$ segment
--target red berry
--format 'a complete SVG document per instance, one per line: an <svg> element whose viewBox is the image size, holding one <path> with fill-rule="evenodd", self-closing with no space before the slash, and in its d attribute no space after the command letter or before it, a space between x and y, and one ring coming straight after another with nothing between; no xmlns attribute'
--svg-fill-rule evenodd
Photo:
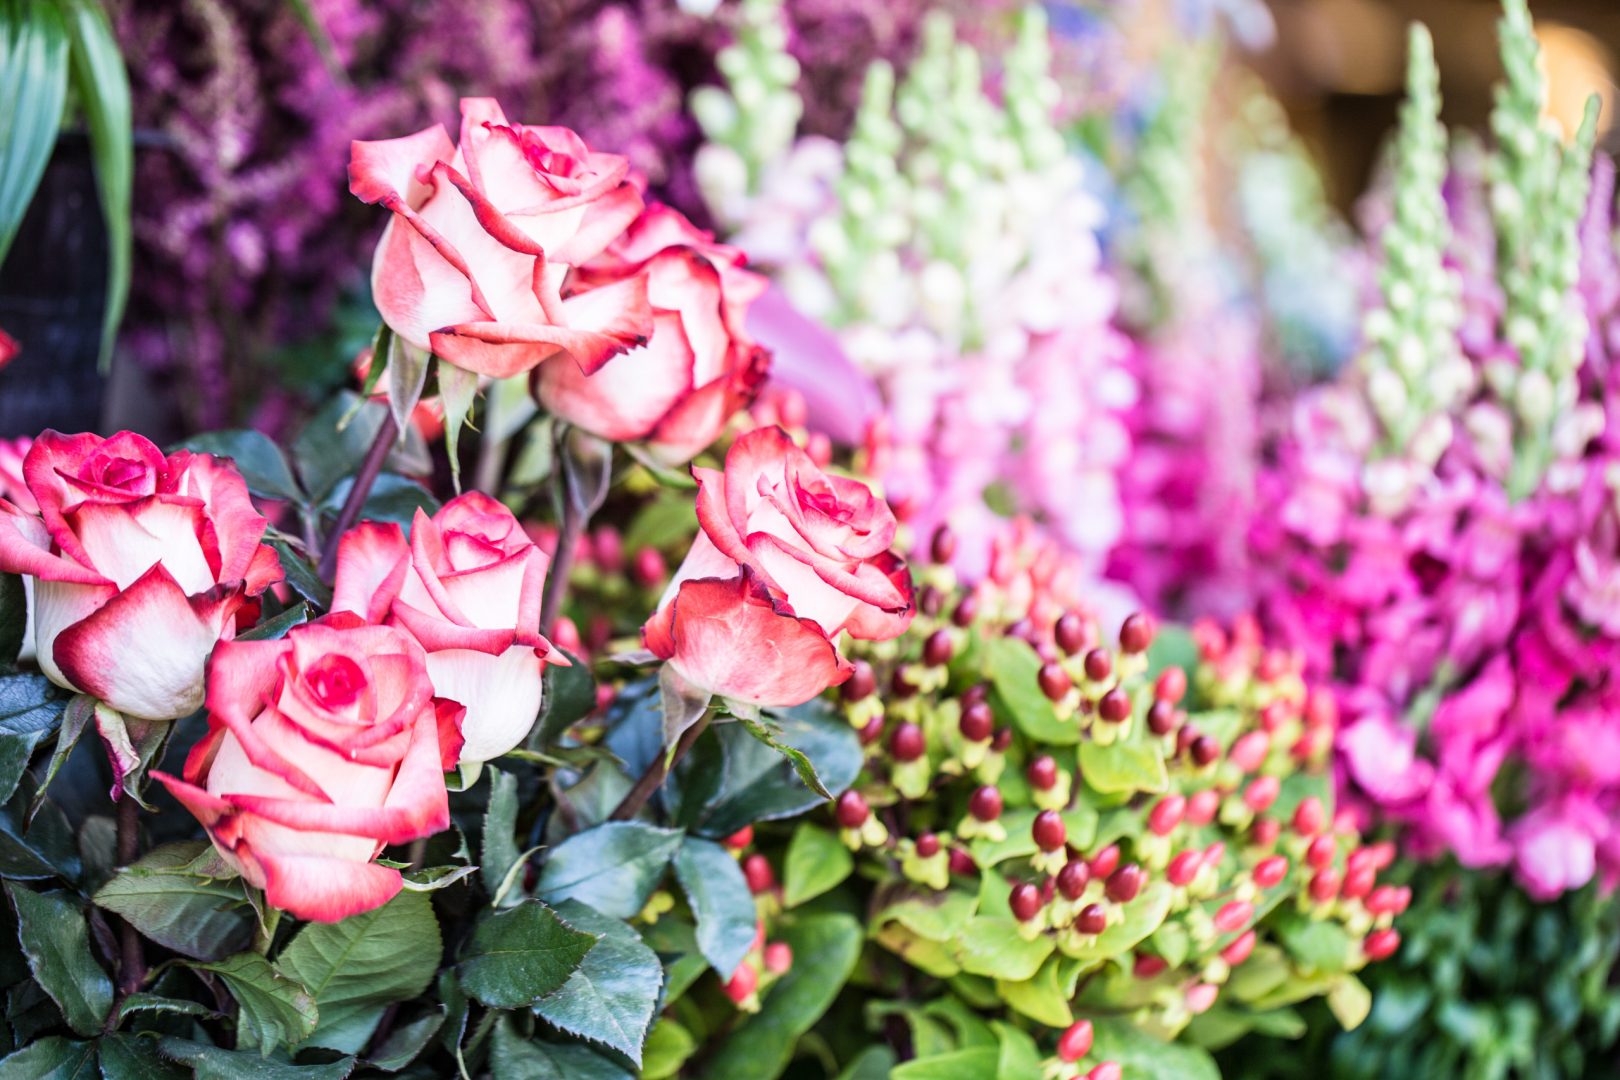
<svg viewBox="0 0 1620 1080"><path fill-rule="evenodd" d="M1196 766L1205 767L1215 762L1220 753L1219 742L1214 738L1207 735L1200 735L1192 743L1190 747L1190 754Z"/></svg>
<svg viewBox="0 0 1620 1080"><path fill-rule="evenodd" d="M1100 648L1095 648L1086 653L1084 660L1084 670L1088 679L1099 682L1108 678L1113 670L1113 657L1107 650Z"/></svg>
<svg viewBox="0 0 1620 1080"><path fill-rule="evenodd" d="M1043 694L1050 700L1055 702L1060 701L1068 694L1072 687L1072 681L1066 670L1057 662L1049 662L1042 665L1038 674L1038 683Z"/></svg>
<svg viewBox="0 0 1620 1080"><path fill-rule="evenodd" d="M867 802L857 791L850 790L843 793L837 801L836 814L839 824L846 829L858 829L865 823L870 815L870 811Z"/></svg>
<svg viewBox="0 0 1620 1080"><path fill-rule="evenodd" d="M994 727L994 717L989 705L981 699L965 706L959 722L959 730L963 737L970 742L984 742L991 738Z"/></svg>
<svg viewBox="0 0 1620 1080"><path fill-rule="evenodd" d="M1226 847L1224 841L1214 841L1203 852L1204 860L1206 864L1219 867L1225 855Z"/></svg>
<svg viewBox="0 0 1620 1080"><path fill-rule="evenodd" d="M1331 691L1319 688L1311 689L1307 699L1304 716L1306 726L1311 728L1322 727L1330 728L1336 725L1338 717L1337 703Z"/></svg>
<svg viewBox="0 0 1620 1080"><path fill-rule="evenodd" d="M918 691L918 686L907 677L903 668L896 668L892 674L890 681L890 692L893 697L903 700L914 696Z"/></svg>
<svg viewBox="0 0 1620 1080"><path fill-rule="evenodd" d="M958 875L971 875L976 871L977 867L971 855L964 849L958 847L951 849L949 855L949 869L951 874Z"/></svg>
<svg viewBox="0 0 1620 1080"><path fill-rule="evenodd" d="M1203 853L1198 851L1191 850L1178 853L1170 860L1166 872L1166 878L1173 886L1184 887L1192 882L1203 865Z"/></svg>
<svg viewBox="0 0 1620 1080"><path fill-rule="evenodd" d="M790 946L784 942L772 942L765 947L763 958L766 969L773 974L780 975L788 971L792 966L793 954Z"/></svg>
<svg viewBox="0 0 1620 1080"><path fill-rule="evenodd" d="M1003 800L998 788L986 785L976 789L970 797L969 810L974 817L983 822L995 821L1000 815L1003 808Z"/></svg>
<svg viewBox="0 0 1620 1080"><path fill-rule="evenodd" d="M738 966L730 980L726 982L723 988L726 996L735 1003L740 1004L754 992L758 983L758 972L751 964L744 962Z"/></svg>
<svg viewBox="0 0 1620 1080"><path fill-rule="evenodd" d="M930 618L937 617L942 610L945 602L945 597L942 591L932 584L928 584L918 591L916 603L919 611Z"/></svg>
<svg viewBox="0 0 1620 1080"><path fill-rule="evenodd" d="M1263 682L1273 682L1287 674L1291 665L1290 657L1282 649L1267 649L1262 657L1256 673L1258 678Z"/></svg>
<svg viewBox="0 0 1620 1080"><path fill-rule="evenodd" d="M1088 1020L1082 1019L1071 1024L1059 1038L1057 1048L1058 1057L1066 1063L1073 1063L1078 1061L1090 1052L1094 1039L1093 1024Z"/></svg>
<svg viewBox="0 0 1620 1080"><path fill-rule="evenodd" d="M1218 997L1220 987L1209 983L1200 983L1187 988L1184 994L1184 999L1191 1014L1198 1015L1208 1011L1214 1004Z"/></svg>
<svg viewBox="0 0 1620 1080"><path fill-rule="evenodd" d="M1254 907L1252 903L1234 900L1228 902L1218 909L1213 919L1215 929L1223 934L1236 932L1246 926L1254 915Z"/></svg>
<svg viewBox="0 0 1620 1080"><path fill-rule="evenodd" d="M1131 701L1129 696L1121 687L1115 687L1104 694L1098 703L1098 714L1101 719L1114 723L1121 723L1131 715Z"/></svg>
<svg viewBox="0 0 1620 1080"><path fill-rule="evenodd" d="M1261 710L1259 718L1262 729L1266 732L1275 732L1290 716L1292 710L1286 701L1279 699L1271 702Z"/></svg>
<svg viewBox="0 0 1620 1080"><path fill-rule="evenodd" d="M1251 954L1257 942L1257 933L1251 929L1241 934L1223 949L1220 954L1222 959L1230 966L1235 967L1244 962Z"/></svg>
<svg viewBox="0 0 1620 1080"><path fill-rule="evenodd" d="M1105 889L1108 898L1118 903L1128 903L1139 894L1146 878L1145 870L1135 864L1126 864L1119 867L1107 878Z"/></svg>
<svg viewBox="0 0 1620 1080"><path fill-rule="evenodd" d="M1265 817L1255 819L1250 829L1249 840L1252 845L1262 848L1269 848L1275 845L1281 833L1281 825L1276 819Z"/></svg>
<svg viewBox="0 0 1620 1080"><path fill-rule="evenodd" d="M969 592L958 604L952 614L952 624L960 628L965 628L973 624L977 618L978 612L978 601L975 594Z"/></svg>
<svg viewBox="0 0 1620 1080"><path fill-rule="evenodd" d="M874 743L881 737L886 721L884 716L880 714L870 719L859 731L858 736L862 745L870 745Z"/></svg>
<svg viewBox="0 0 1620 1080"><path fill-rule="evenodd" d="M753 840L753 825L748 825L727 836L723 842L725 846L734 850L740 850L749 846Z"/></svg>
<svg viewBox="0 0 1620 1080"><path fill-rule="evenodd" d="M1280 779L1274 775L1264 775L1256 778L1250 783L1243 796L1245 804L1256 813L1260 813L1270 808L1280 795Z"/></svg>
<svg viewBox="0 0 1620 1080"><path fill-rule="evenodd" d="M1376 930L1368 934L1363 943L1363 949L1370 960L1379 961L1387 958L1397 950L1401 939L1398 931L1392 927Z"/></svg>
<svg viewBox="0 0 1620 1080"><path fill-rule="evenodd" d="M889 740L889 750L896 760L903 762L911 762L920 759L924 754L926 749L924 733L918 725L906 721L897 726L891 734Z"/></svg>
<svg viewBox="0 0 1620 1080"><path fill-rule="evenodd" d="M853 662L851 674L840 687L840 694L844 701L853 703L864 699L876 692L877 686L876 677L869 663L863 660L857 660Z"/></svg>
<svg viewBox="0 0 1620 1080"><path fill-rule="evenodd" d="M1009 898L1009 904L1013 915L1020 921L1030 921L1038 915L1042 907L1040 892L1037 886L1029 883L1020 883L1012 888Z"/></svg>
<svg viewBox="0 0 1620 1080"><path fill-rule="evenodd" d="M1181 725L1176 734L1176 754L1189 754L1193 744L1202 734L1194 725L1188 723Z"/></svg>
<svg viewBox="0 0 1620 1080"><path fill-rule="evenodd" d="M1026 778L1033 788L1043 791L1050 790L1058 783L1058 768L1055 759L1049 755L1040 755L1030 761L1026 769Z"/></svg>
<svg viewBox="0 0 1620 1080"><path fill-rule="evenodd" d="M1149 730L1155 735L1167 735L1176 729L1178 717L1176 709L1167 701L1160 699L1153 702L1149 707L1146 718Z"/></svg>
<svg viewBox="0 0 1620 1080"><path fill-rule="evenodd" d="M942 628L935 631L926 639L923 650L923 662L929 667L941 667L949 663L955 650L950 632Z"/></svg>
<svg viewBox="0 0 1620 1080"><path fill-rule="evenodd" d="M1121 646L1125 652L1134 654L1146 651L1151 645L1155 631L1152 620L1147 614L1139 612L1126 618L1121 627L1119 638Z"/></svg>
<svg viewBox="0 0 1620 1080"><path fill-rule="evenodd" d="M1253 773L1263 765L1270 748L1270 738L1264 731L1250 731L1241 736L1235 741L1228 754L1228 759L1244 773Z"/></svg>
<svg viewBox="0 0 1620 1080"><path fill-rule="evenodd" d="M1150 979L1168 969L1168 963L1164 958L1150 954L1136 954L1133 963L1133 975L1138 978L1145 979Z"/></svg>
<svg viewBox="0 0 1620 1080"><path fill-rule="evenodd" d="M1121 1064L1115 1061L1107 1061L1098 1064L1086 1074L1086 1080L1123 1080L1123 1068Z"/></svg>
<svg viewBox="0 0 1620 1080"><path fill-rule="evenodd" d="M1061 849L1066 843L1066 826L1057 812L1049 810L1038 813L1032 825L1032 835L1038 847L1045 852L1052 852Z"/></svg>
<svg viewBox="0 0 1620 1080"><path fill-rule="evenodd" d="M1168 835L1179 825L1185 816L1188 802L1185 797L1178 794L1172 794L1159 799L1149 812L1148 823L1152 832L1160 836Z"/></svg>
<svg viewBox="0 0 1620 1080"><path fill-rule="evenodd" d="M1003 727L996 730L991 737L991 749L997 752L1003 752L1011 745L1013 734L1011 727Z"/></svg>
<svg viewBox="0 0 1620 1080"><path fill-rule="evenodd" d="M941 842L936 834L929 832L918 837L915 843L916 854L923 858L931 858L937 854L941 847Z"/></svg>
<svg viewBox="0 0 1620 1080"><path fill-rule="evenodd" d="M1367 909L1372 915L1380 915L1397 913L1400 900L1399 890L1393 885L1382 885L1373 889L1364 902Z"/></svg>
<svg viewBox="0 0 1620 1080"><path fill-rule="evenodd" d="M1097 853L1090 861L1090 869L1093 876L1099 878L1105 878L1115 870L1119 864L1121 856L1120 848L1116 845L1110 844Z"/></svg>
<svg viewBox="0 0 1620 1080"><path fill-rule="evenodd" d="M1083 859L1071 858L1061 869L1056 877L1057 887L1069 901L1078 900L1084 891L1090 879L1090 869Z"/></svg>
<svg viewBox="0 0 1620 1080"><path fill-rule="evenodd" d="M1309 885L1309 894L1312 900L1320 903L1324 903L1332 899L1339 891L1341 880L1339 873L1333 868L1329 867L1319 870L1312 878Z"/></svg>
<svg viewBox="0 0 1620 1080"><path fill-rule="evenodd" d="M1347 899L1360 899L1369 895L1376 882L1376 871L1369 865L1347 868L1340 894Z"/></svg>
<svg viewBox="0 0 1620 1080"><path fill-rule="evenodd" d="M1200 790L1189 797L1186 816L1189 823L1196 826L1204 826L1213 821L1218 811L1221 795L1216 789L1210 788Z"/></svg>
<svg viewBox="0 0 1620 1080"><path fill-rule="evenodd" d="M1296 808L1291 822L1296 833L1303 837L1312 836L1322 831L1327 819L1326 809L1320 798L1312 795L1301 800Z"/></svg>
<svg viewBox="0 0 1620 1080"><path fill-rule="evenodd" d="M774 888L776 884L774 872L765 856L757 853L747 857L742 865L746 881L751 892L758 895Z"/></svg>
<svg viewBox="0 0 1620 1080"><path fill-rule="evenodd" d="M933 563L940 565L949 564L953 560L957 550L957 542L954 534L947 525L941 525L935 532L932 538L930 548L930 556Z"/></svg>
<svg viewBox="0 0 1620 1080"><path fill-rule="evenodd" d="M1213 661L1223 657L1229 647L1225 632L1213 621L1207 618L1202 618L1194 622L1191 632L1201 658L1206 661Z"/></svg>
<svg viewBox="0 0 1620 1080"><path fill-rule="evenodd" d="M636 552L632 564L632 573L637 582L648 589L663 583L667 575L667 566L663 557L656 549L645 547Z"/></svg>
<svg viewBox="0 0 1620 1080"><path fill-rule="evenodd" d="M1155 683L1155 698L1172 706L1178 704L1184 697L1187 690L1187 678L1185 670L1179 667L1171 666L1161 672Z"/></svg>
<svg viewBox="0 0 1620 1080"><path fill-rule="evenodd" d="M1330 865L1336 852L1336 844L1334 839L1331 835L1323 834L1315 838L1307 848L1305 856L1305 861L1311 868L1320 870Z"/></svg>
<svg viewBox="0 0 1620 1080"><path fill-rule="evenodd" d="M1287 875L1289 864L1287 858L1282 855L1273 855L1261 860L1253 869L1253 879L1259 887L1269 889L1281 883Z"/></svg>
<svg viewBox="0 0 1620 1080"><path fill-rule="evenodd" d="M1105 908L1100 904L1094 903L1083 907L1076 917L1075 925L1080 934L1093 935L1101 933L1107 926L1107 916Z"/></svg>
<svg viewBox="0 0 1620 1080"><path fill-rule="evenodd" d="M1054 639L1058 647L1067 655L1073 655L1086 646L1090 636L1088 624L1078 613L1067 612L1057 620L1054 627Z"/></svg>

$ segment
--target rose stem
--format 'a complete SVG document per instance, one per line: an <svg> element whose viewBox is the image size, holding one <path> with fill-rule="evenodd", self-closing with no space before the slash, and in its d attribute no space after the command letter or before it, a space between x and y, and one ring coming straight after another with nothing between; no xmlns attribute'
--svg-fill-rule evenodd
<svg viewBox="0 0 1620 1080"><path fill-rule="evenodd" d="M564 456L566 452L566 430L558 436L553 477L554 490L560 495L562 514L555 552L550 565L543 597L540 625L540 634L550 637L560 612L570 577L571 566L579 540L587 524L588 513L576 491Z"/></svg>
<svg viewBox="0 0 1620 1080"><path fill-rule="evenodd" d="M685 755L710 723L710 714L706 710L704 715L683 732L671 755L658 754L609 816L610 821L622 821L631 819L642 807L661 784L669 772Z"/></svg>
<svg viewBox="0 0 1620 1080"><path fill-rule="evenodd" d="M319 571L321 580L329 584L335 577L339 540L356 523L375 480L381 469L398 434L398 428L391 411L385 411L384 418L355 478L351 489L327 538L320 560Z"/></svg>
<svg viewBox="0 0 1620 1080"><path fill-rule="evenodd" d="M116 838L118 863L125 867L132 865L139 859L139 805L128 791L118 791L116 802ZM145 980L146 969L142 940L134 925L127 920L121 920L120 988L125 996L138 991Z"/></svg>

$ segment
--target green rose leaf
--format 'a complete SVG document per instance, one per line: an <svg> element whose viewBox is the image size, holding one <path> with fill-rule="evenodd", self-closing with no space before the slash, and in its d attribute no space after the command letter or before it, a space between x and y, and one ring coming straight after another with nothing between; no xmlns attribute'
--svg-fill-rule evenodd
<svg viewBox="0 0 1620 1080"><path fill-rule="evenodd" d="M71 695L57 687L41 674L14 674L0 677L0 803L10 799L35 751L55 733Z"/></svg>
<svg viewBox="0 0 1620 1080"><path fill-rule="evenodd" d="M701 952L721 978L729 979L751 947L756 934L757 914L753 897L737 861L719 843L689 836L683 841L674 862L676 874L696 921L696 939Z"/></svg>
<svg viewBox="0 0 1620 1080"><path fill-rule="evenodd" d="M438 968L442 952L441 934L427 894L404 890L385 905L334 923L311 923L303 927L277 957L277 968L308 988L319 1008L319 1026L307 1037L310 1044L355 1054L369 1041L384 1008L390 1003L409 1000L427 988Z"/></svg>
<svg viewBox="0 0 1620 1080"><path fill-rule="evenodd" d="M186 439L176 447L232 460L252 494L261 498L299 503L305 500L304 493L296 481L282 451L272 439L258 431L249 429L234 429L200 434Z"/></svg>
<svg viewBox="0 0 1620 1080"><path fill-rule="evenodd" d="M8 881L4 886L18 917L20 946L35 979L62 1011L69 1026L82 1036L99 1033L113 1004L113 984L91 953L86 919L80 909L64 892L37 893Z"/></svg>
<svg viewBox="0 0 1620 1080"><path fill-rule="evenodd" d="M482 850L480 860L480 873L486 891L493 897L499 893L508 874L521 856L515 838L518 798L516 776L486 765L489 776L489 802L483 819Z"/></svg>
<svg viewBox="0 0 1620 1080"><path fill-rule="evenodd" d="M581 1044L545 1042L522 1038L512 1019L506 1018L496 1025L493 1033L491 1058L494 1080L633 1080L632 1074Z"/></svg>
<svg viewBox="0 0 1620 1080"><path fill-rule="evenodd" d="M1094 790L1103 793L1164 792L1168 786L1168 777L1162 753L1156 744L1130 744L1118 742L1105 746L1090 742L1080 745L1079 756L1080 771L1085 784Z"/></svg>
<svg viewBox="0 0 1620 1080"><path fill-rule="evenodd" d="M537 896L555 905L570 898L615 918L630 918L638 914L664 875L667 866L680 846L683 833L634 821L606 823L574 835L552 850L541 872L537 887Z"/></svg>
<svg viewBox="0 0 1620 1080"><path fill-rule="evenodd" d="M308 622L309 610L307 602L298 602L274 617L259 623L250 630L238 635L235 640L280 640L293 628Z"/></svg>
<svg viewBox="0 0 1620 1080"><path fill-rule="evenodd" d="M712 838L721 838L757 822L792 817L825 803L823 796L805 783L801 772L776 749L757 739L739 724L721 724L715 732L723 747L726 786L693 830ZM772 736L777 745L789 747L809 762L823 790L836 794L846 789L858 775L862 760L859 741L849 724L824 701L818 699L801 707L767 714L775 729Z"/></svg>
<svg viewBox="0 0 1620 1080"><path fill-rule="evenodd" d="M345 1080L355 1068L356 1060L350 1056L327 1064L297 1066L264 1059L256 1053L248 1051L230 1051L185 1038L165 1037L158 1041L159 1051L168 1059L188 1065L193 1069L195 1080Z"/></svg>
<svg viewBox="0 0 1620 1080"><path fill-rule="evenodd" d="M58 1036L50 1036L33 1042L0 1060L0 1076L10 1080L102 1080L97 1068L96 1043L71 1040Z"/></svg>
<svg viewBox="0 0 1620 1080"><path fill-rule="evenodd" d="M516 1008L528 1006L561 988L596 943L596 935L577 929L563 920L555 910L538 900L528 900L513 908L488 917L478 924L459 970L461 983L468 994L492 1008Z"/></svg>
<svg viewBox="0 0 1620 1080"><path fill-rule="evenodd" d="M531 749L542 749L552 746L567 729L591 713L596 707L596 685L588 664L572 654L558 648L558 652L570 659L571 665L566 667L548 662L543 674L543 705L538 722L528 741Z"/></svg>
<svg viewBox="0 0 1620 1080"><path fill-rule="evenodd" d="M212 877L206 871L220 868L211 845L204 841L186 841L161 846L113 876L93 897L95 904L129 921L145 936L163 946L193 959L212 960L243 950L251 941L254 923L240 879Z"/></svg>
<svg viewBox="0 0 1620 1080"><path fill-rule="evenodd" d="M854 862L852 854L839 838L828 830L804 822L796 828L785 857L783 886L785 907L793 908L836 887L853 872Z"/></svg>
<svg viewBox="0 0 1620 1080"><path fill-rule="evenodd" d="M110 1032L98 1039L100 1080L185 1080L185 1071L161 1057L156 1040L118 1032Z"/></svg>
<svg viewBox="0 0 1620 1080"><path fill-rule="evenodd" d="M305 1039L315 1030L318 1019L316 1000L307 988L279 971L265 957L246 951L215 962L194 962L191 967L219 975L239 1005L240 1045L257 1045L261 1055L266 1056L279 1046L293 1047Z"/></svg>
<svg viewBox="0 0 1620 1080"><path fill-rule="evenodd" d="M423 1015L397 1026L384 1041L369 1053L367 1064L385 1072L401 1071L419 1056L444 1026L447 1012L444 1006L439 1005Z"/></svg>
<svg viewBox="0 0 1620 1080"><path fill-rule="evenodd" d="M857 920L844 914L826 914L796 919L781 936L800 960L765 994L760 1011L747 1019L728 1036L705 1066L704 1080L769 1080L780 1075L792 1058L799 1039L823 1016L849 977L859 956L863 935Z"/></svg>
<svg viewBox="0 0 1620 1080"><path fill-rule="evenodd" d="M664 973L657 957L630 925L571 900L559 905L559 913L572 925L598 939L560 990L536 1003L535 1013L560 1029L623 1053L640 1067L644 1041L655 1014Z"/></svg>

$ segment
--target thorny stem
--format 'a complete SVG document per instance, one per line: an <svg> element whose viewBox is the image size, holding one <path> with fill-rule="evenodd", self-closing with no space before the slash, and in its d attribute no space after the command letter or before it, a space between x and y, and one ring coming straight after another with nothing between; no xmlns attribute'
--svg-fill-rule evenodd
<svg viewBox="0 0 1620 1080"><path fill-rule="evenodd" d="M609 817L612 822L630 820L644 805L661 784L670 771L685 755L710 724L710 715L706 710L702 717L690 726L678 739L672 754L658 754L645 770Z"/></svg>
<svg viewBox="0 0 1620 1080"><path fill-rule="evenodd" d="M354 480L353 485L326 540L320 559L319 572L321 580L330 584L335 577L339 540L357 522L368 495L399 433L399 429L391 411L386 411L382 422Z"/></svg>
<svg viewBox="0 0 1620 1080"><path fill-rule="evenodd" d="M145 980L146 970L143 942L139 933L129 921L121 920L121 946L119 972L120 991L126 996L139 990ZM139 859L139 805L129 792L121 791L117 793L116 838L118 864L127 868Z"/></svg>

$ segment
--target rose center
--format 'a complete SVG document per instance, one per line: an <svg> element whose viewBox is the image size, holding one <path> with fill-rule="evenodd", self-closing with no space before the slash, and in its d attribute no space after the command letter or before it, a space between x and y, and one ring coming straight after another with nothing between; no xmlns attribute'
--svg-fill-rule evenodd
<svg viewBox="0 0 1620 1080"><path fill-rule="evenodd" d="M355 661L343 655L330 655L322 658L305 672L305 682L315 699L325 708L337 710L351 706L359 699L366 685L365 673Z"/></svg>
<svg viewBox="0 0 1620 1080"><path fill-rule="evenodd" d="M87 460L81 471L81 478L101 486L127 492L136 492L145 488L149 470L145 462L109 455L98 454Z"/></svg>

